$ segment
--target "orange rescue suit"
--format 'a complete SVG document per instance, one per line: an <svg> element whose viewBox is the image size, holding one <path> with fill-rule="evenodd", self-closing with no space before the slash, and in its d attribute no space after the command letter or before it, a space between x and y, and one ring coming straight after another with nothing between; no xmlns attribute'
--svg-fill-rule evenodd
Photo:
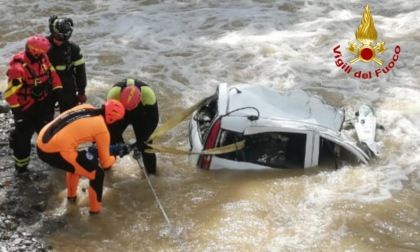
<svg viewBox="0 0 420 252"><path fill-rule="evenodd" d="M98 109L88 104L82 104L64 112L52 121L42 128L37 139L38 155L44 161L58 168L68 170L67 177L68 198L75 198L76 194L79 176L87 177L90 181L89 193L90 207L90 212L99 212L102 195L102 190L104 175L103 168L110 168L117 159L109 154L110 136L104 118ZM98 149L99 161L102 168L94 164L99 162L85 151L78 150L79 145L87 143L96 143ZM56 162L57 153L61 159L72 165L69 167Z"/></svg>

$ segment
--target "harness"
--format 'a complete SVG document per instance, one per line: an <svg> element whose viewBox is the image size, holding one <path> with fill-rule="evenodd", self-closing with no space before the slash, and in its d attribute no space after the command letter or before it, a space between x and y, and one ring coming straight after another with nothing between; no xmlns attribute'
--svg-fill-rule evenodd
<svg viewBox="0 0 420 252"><path fill-rule="evenodd" d="M49 126L49 127L45 132L42 138L43 143L46 143L51 140L52 137L58 132L66 126L77 120L81 119L86 118L97 116L101 114L101 110L90 108L83 108L78 110L72 111L64 115Z"/></svg>
<svg viewBox="0 0 420 252"><path fill-rule="evenodd" d="M44 73L37 76L34 71L34 70L29 67L28 64L23 61L19 59L16 59L15 62L19 63L28 71L31 76L31 78L34 82L34 84L30 85L24 81L23 80L22 86L24 90L23 94L18 93L19 96L23 96L25 100L26 100L28 96L31 96L34 100L41 101L44 99L51 93L52 89L52 77L49 70L43 62L41 66L44 70ZM39 78L46 76L47 76L47 81L43 82L40 82Z"/></svg>

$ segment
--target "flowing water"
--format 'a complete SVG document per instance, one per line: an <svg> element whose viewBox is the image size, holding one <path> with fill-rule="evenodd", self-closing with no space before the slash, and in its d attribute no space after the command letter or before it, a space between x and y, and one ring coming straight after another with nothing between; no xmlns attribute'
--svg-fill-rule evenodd
<svg viewBox="0 0 420 252"><path fill-rule="evenodd" d="M301 88L315 92L335 106L344 107L350 116L362 102L375 107L379 122L386 130L378 132L378 140L383 142L380 158L367 165L361 164L346 165L338 170L331 166L299 171L278 170L258 171L204 171L197 169L191 156L158 153L158 176L149 177L153 190L133 159L127 156L121 159L106 176L102 213L95 216L88 215L87 180L81 181L77 206L67 204L63 171L53 171L55 191L49 202L46 217L65 221L65 226L47 236L47 241L54 251L420 251L420 147L420 91L418 82L420 71L420 1L385 0L369 3L378 37L376 42L385 41L386 52L377 56L384 64L356 62L349 73L335 64L338 58L347 63L356 57L346 50L349 42L357 43L355 32L361 21L366 2L355 0L344 1L226 0L92 0L65 1L0 0L0 80L3 84L1 90L5 90L7 62L12 55L23 48L25 39L35 33L48 34L48 17L53 14L65 15L74 19L75 27L72 39L80 45L85 56L88 76L88 102L98 106L103 100L110 85L124 78L136 77L150 84L156 92L163 122L214 92L219 83L264 85L280 91ZM171 147L188 149L188 121L184 121L154 142ZM382 71L376 77L375 70L384 68L392 61L392 67L388 72ZM366 73L366 79L354 77L357 70ZM129 130L125 137L133 137Z"/></svg>

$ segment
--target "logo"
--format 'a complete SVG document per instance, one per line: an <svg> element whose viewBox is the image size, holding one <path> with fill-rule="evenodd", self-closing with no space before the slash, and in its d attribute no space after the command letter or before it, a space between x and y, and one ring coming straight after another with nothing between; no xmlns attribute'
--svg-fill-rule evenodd
<svg viewBox="0 0 420 252"><path fill-rule="evenodd" d="M333 50L336 61L335 62L336 66L344 70L345 73L350 74L357 78L367 79L371 79L387 73L393 68L398 60L401 49L398 45L394 48L394 53L391 59L388 59L387 64L384 65L384 59L382 59L382 54L387 51L384 41L376 42L378 38L378 34L375 28L373 19L368 5L366 5L360 24L356 31L355 35L357 42L349 41L346 50L351 53L353 58L348 63L343 60L343 55L340 50L340 45L336 46ZM370 71L357 70L353 71L353 64L354 66L362 64L374 64L377 69Z"/></svg>
<svg viewBox="0 0 420 252"><path fill-rule="evenodd" d="M89 160L93 160L94 159L94 155L92 153L88 152L86 152L86 158Z"/></svg>
<svg viewBox="0 0 420 252"><path fill-rule="evenodd" d="M384 63L376 57L376 53L381 54L388 49L384 47L385 42L377 42L373 48L371 45L372 43L377 40L378 35L374 25L373 18L371 14L368 6L366 6L361 22L356 32L356 38L362 45L360 46L356 43L352 42L348 42L349 46L347 50L353 54L357 54L357 57L349 62L353 64L359 61L370 63L373 59L377 64L381 65Z"/></svg>

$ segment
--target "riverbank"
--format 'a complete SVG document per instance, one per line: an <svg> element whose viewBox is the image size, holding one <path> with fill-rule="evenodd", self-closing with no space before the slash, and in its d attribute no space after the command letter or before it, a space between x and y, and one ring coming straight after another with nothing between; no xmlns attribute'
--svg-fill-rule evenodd
<svg viewBox="0 0 420 252"><path fill-rule="evenodd" d="M0 128L0 252L29 251L45 251L52 250L52 248L48 248L43 240L43 236L55 228L48 227L48 221L43 217L48 201L49 195L53 192L48 168L38 160L34 148L31 154L31 162L28 173L18 176L14 174L14 164L11 155L11 151L8 145L8 136L13 124L13 119L10 111L3 113L0 113L0 121L2 121Z"/></svg>

